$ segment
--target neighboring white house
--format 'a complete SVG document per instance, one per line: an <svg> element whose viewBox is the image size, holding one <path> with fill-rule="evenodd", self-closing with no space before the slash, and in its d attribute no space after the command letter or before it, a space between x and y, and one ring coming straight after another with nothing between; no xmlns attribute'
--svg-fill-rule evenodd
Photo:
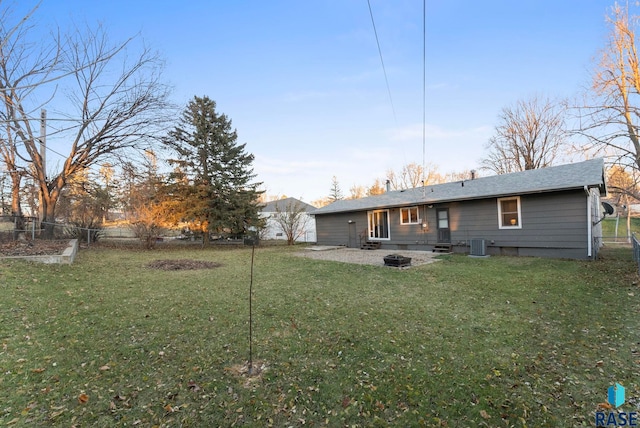
<svg viewBox="0 0 640 428"><path fill-rule="evenodd" d="M316 228L315 217L309 214L316 209L311 205L294 198L286 198L268 202L261 211L261 217L267 218L266 227L261 239L266 239L287 240L286 234L278 223L274 220L274 216L279 212L283 212L290 211L294 206L304 211L301 215L301 221L302 229L300 235L295 242L316 242Z"/></svg>

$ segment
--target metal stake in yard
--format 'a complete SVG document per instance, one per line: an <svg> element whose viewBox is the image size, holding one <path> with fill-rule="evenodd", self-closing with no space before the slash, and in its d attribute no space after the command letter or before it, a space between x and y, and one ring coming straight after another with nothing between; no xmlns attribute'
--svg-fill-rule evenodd
<svg viewBox="0 0 640 428"><path fill-rule="evenodd" d="M251 376L252 374L252 297L253 275L254 262L255 244L255 240L252 245L251 262L250 277L249 300L249 350L248 371L248 375Z"/></svg>

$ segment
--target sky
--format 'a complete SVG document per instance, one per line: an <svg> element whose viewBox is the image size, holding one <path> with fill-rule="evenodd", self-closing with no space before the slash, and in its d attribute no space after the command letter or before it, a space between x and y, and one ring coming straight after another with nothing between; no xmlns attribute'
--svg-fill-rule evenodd
<svg viewBox="0 0 640 428"><path fill-rule="evenodd" d="M247 151L255 156L253 168L268 195L294 197L310 202L329 196L334 175L345 197L353 185L367 186L410 163L435 165L441 174L478 168L502 109L533 96L556 98L577 96L590 85L590 75L605 44L608 31L605 17L614 1L596 0L426 0L426 38L423 34L423 2L419 0L369 0L378 37L377 42L367 0L182 0L114 0L97 2L82 0L43 0L34 18L40 27L68 27L71 22L102 23L113 41L137 35L166 60L163 78L172 88L171 100L184 107L194 96L207 96L216 101L218 112L228 115ZM382 52L383 68L377 44Z"/></svg>

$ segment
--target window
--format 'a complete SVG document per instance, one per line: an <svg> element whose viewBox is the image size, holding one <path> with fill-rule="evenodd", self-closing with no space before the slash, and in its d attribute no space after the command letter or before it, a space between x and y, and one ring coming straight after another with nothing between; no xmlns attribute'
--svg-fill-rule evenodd
<svg viewBox="0 0 640 428"><path fill-rule="evenodd" d="M502 198L498 199L498 205L499 227L501 229L517 229L521 228L521 214L520 197L512 197L508 198Z"/></svg>
<svg viewBox="0 0 640 428"><path fill-rule="evenodd" d="M372 211L368 212L368 235L369 239L380 240L386 240L390 239L389 230L389 214L388 210L379 210L377 211Z"/></svg>
<svg viewBox="0 0 640 428"><path fill-rule="evenodd" d="M400 222L402 225L411 224L418 224L420 221L418 215L418 207L410 207L406 208L400 208Z"/></svg>

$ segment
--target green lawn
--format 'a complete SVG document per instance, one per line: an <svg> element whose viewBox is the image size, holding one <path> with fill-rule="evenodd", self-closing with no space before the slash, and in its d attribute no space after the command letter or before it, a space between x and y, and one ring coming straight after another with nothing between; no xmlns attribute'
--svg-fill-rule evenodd
<svg viewBox="0 0 640 428"><path fill-rule="evenodd" d="M73 266L51 266L14 262L0 264L0 338L0 426L191 426L346 426L353 427L388 426L592 426L597 405L607 400L607 388L616 381L626 386L627 403L621 408L631 412L640 400L640 329L638 280L630 249L605 249L597 262L498 257L482 259L448 255L436 263L406 270L311 260L293 256L287 247L257 248L254 275L254 327L253 358L265 367L259 376L250 377L237 373L249 355L248 297L251 249L167 249L139 251L98 248L82 250ZM188 258L222 263L214 270L160 271L145 267L151 260Z"/></svg>

